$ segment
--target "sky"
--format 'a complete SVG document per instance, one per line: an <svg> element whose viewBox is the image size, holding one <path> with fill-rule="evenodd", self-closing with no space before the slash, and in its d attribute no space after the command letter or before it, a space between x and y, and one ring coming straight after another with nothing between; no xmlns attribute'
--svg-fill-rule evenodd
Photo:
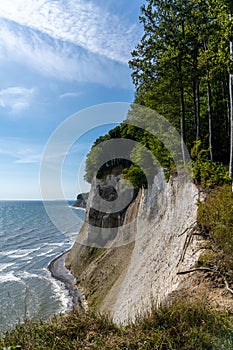
<svg viewBox="0 0 233 350"><path fill-rule="evenodd" d="M134 98L134 88L128 63L132 51L139 42L143 31L142 26L139 22L140 8L144 1L140 0L127 1L120 0L0 0L0 162L0 199L41 199L40 176L41 163L43 159L43 153L54 132L62 126L70 116L79 113L80 125L85 125L85 116L79 112L96 105L117 102L132 102ZM111 125L101 125L92 129L89 124L86 132L81 138L77 130L77 141L72 146L65 159L62 171L62 178L66 199L75 198L78 190L87 191L89 186L82 180L85 157L96 137L107 132Z"/></svg>

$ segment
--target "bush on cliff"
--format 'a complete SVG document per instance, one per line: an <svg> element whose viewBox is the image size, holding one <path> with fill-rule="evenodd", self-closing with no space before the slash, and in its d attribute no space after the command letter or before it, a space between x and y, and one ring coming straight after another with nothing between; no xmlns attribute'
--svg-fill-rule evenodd
<svg viewBox="0 0 233 350"><path fill-rule="evenodd" d="M233 196L230 185L226 185L213 189L207 196L205 202L199 204L198 217L198 223L201 233L209 240L209 250L213 253L211 254L204 253L200 260L202 264L213 267L223 275L227 276L233 283L233 205Z"/></svg>

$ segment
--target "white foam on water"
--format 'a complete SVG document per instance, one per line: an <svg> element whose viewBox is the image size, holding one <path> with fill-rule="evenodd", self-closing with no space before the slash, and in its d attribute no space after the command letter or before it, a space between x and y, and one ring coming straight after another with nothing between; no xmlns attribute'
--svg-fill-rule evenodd
<svg viewBox="0 0 233 350"><path fill-rule="evenodd" d="M77 207L76 207L69 205L69 208L76 210L86 211L86 209L85 208Z"/></svg>
<svg viewBox="0 0 233 350"><path fill-rule="evenodd" d="M0 275L0 283L11 282L18 282L22 283L21 279L13 274L12 270L11 272L10 272L6 274Z"/></svg>
<svg viewBox="0 0 233 350"><path fill-rule="evenodd" d="M22 207L20 203L13 204L9 203L9 207L17 208L16 213L12 210L7 212L5 206L3 210L5 217L4 227L2 227L0 217L0 242L1 246L0 257L0 295L2 303L0 306L1 315L0 324L0 330L5 329L6 323L4 320L9 320L9 324L6 328L17 321L14 316L9 317L8 311L14 307L15 313L21 312L21 299L26 298L28 312L34 317L42 317L56 313L63 313L72 309L72 298L63 283L58 281L52 277L46 266L53 259L64 251L68 249L76 237L77 233L74 228L67 228L69 226L64 217L64 225L65 229L70 230L67 234L61 234L51 223L45 215L43 210L40 211L41 206L37 207L28 203L26 207ZM5 298L8 294L11 295L11 299ZM70 231L74 237L70 238ZM80 214L76 210L75 214Z"/></svg>
<svg viewBox="0 0 233 350"><path fill-rule="evenodd" d="M86 209L85 208L77 207L72 207L72 209L84 211L85 213Z"/></svg>
<svg viewBox="0 0 233 350"><path fill-rule="evenodd" d="M13 265L15 264L13 263L0 263L0 272L4 271L4 270Z"/></svg>
<svg viewBox="0 0 233 350"><path fill-rule="evenodd" d="M55 250L53 248L49 250L42 253L37 254L36 256L38 257L47 256L51 256L49 254Z"/></svg>
<svg viewBox="0 0 233 350"><path fill-rule="evenodd" d="M18 272L17 276L20 276L21 279L27 279L31 278L44 279L43 276L38 275L34 273L30 273L26 271L24 271L19 273Z"/></svg>
<svg viewBox="0 0 233 350"><path fill-rule="evenodd" d="M49 270L47 269L43 269L45 272L47 276L46 278L50 283L54 292L56 299L60 301L61 306L57 313L63 313L69 311L71 311L73 306L72 298L69 294L69 292L68 290L62 282L52 277L52 276Z"/></svg>
<svg viewBox="0 0 233 350"><path fill-rule="evenodd" d="M60 247L64 245L64 243L62 242L58 243L48 243L47 246L58 247Z"/></svg>
<svg viewBox="0 0 233 350"><path fill-rule="evenodd" d="M46 256L51 257L49 256L54 255L54 252L55 248L59 248L63 246L64 246L64 242L60 242L62 243L49 243L45 245L44 245L37 250L39 250L38 254L35 255L38 257ZM46 246L47 250L43 251ZM39 251L41 250L42 252Z"/></svg>
<svg viewBox="0 0 233 350"><path fill-rule="evenodd" d="M21 231L26 228L22 226L18 226L20 227L17 227L13 230L16 231Z"/></svg>
<svg viewBox="0 0 233 350"><path fill-rule="evenodd" d="M27 256L34 252L40 249L41 248L34 248L32 249L20 249L5 251L4 254L5 255L11 258L18 258L29 257Z"/></svg>

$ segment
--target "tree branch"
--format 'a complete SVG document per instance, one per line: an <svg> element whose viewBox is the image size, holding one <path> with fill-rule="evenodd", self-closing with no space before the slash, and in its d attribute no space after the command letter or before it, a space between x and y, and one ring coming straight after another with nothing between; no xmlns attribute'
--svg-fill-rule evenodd
<svg viewBox="0 0 233 350"><path fill-rule="evenodd" d="M228 283L225 277L224 276L224 281L227 291L228 291L232 294L233 294L233 290L230 288Z"/></svg>
<svg viewBox="0 0 233 350"><path fill-rule="evenodd" d="M189 270L177 272L177 275L182 275L194 272L196 271L209 272L215 273L219 271L215 270L205 267L197 267L199 268L194 268Z"/></svg>
<svg viewBox="0 0 233 350"><path fill-rule="evenodd" d="M177 236L180 237L187 232L187 231L192 229L192 230L197 227L196 226L195 223L196 225L196 221L187 228L180 234Z"/></svg>

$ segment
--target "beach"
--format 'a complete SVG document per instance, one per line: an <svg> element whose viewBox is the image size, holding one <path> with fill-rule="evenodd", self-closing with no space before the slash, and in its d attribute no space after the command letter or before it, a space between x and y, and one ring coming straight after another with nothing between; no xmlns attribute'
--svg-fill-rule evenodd
<svg viewBox="0 0 233 350"><path fill-rule="evenodd" d="M52 277L62 282L65 286L69 292L70 296L72 297L73 307L79 309L83 309L81 298L82 297L81 293L75 286L75 279L73 275L71 273L65 266L65 260L67 255L69 251L66 251L57 257L49 263L48 268L51 273Z"/></svg>

